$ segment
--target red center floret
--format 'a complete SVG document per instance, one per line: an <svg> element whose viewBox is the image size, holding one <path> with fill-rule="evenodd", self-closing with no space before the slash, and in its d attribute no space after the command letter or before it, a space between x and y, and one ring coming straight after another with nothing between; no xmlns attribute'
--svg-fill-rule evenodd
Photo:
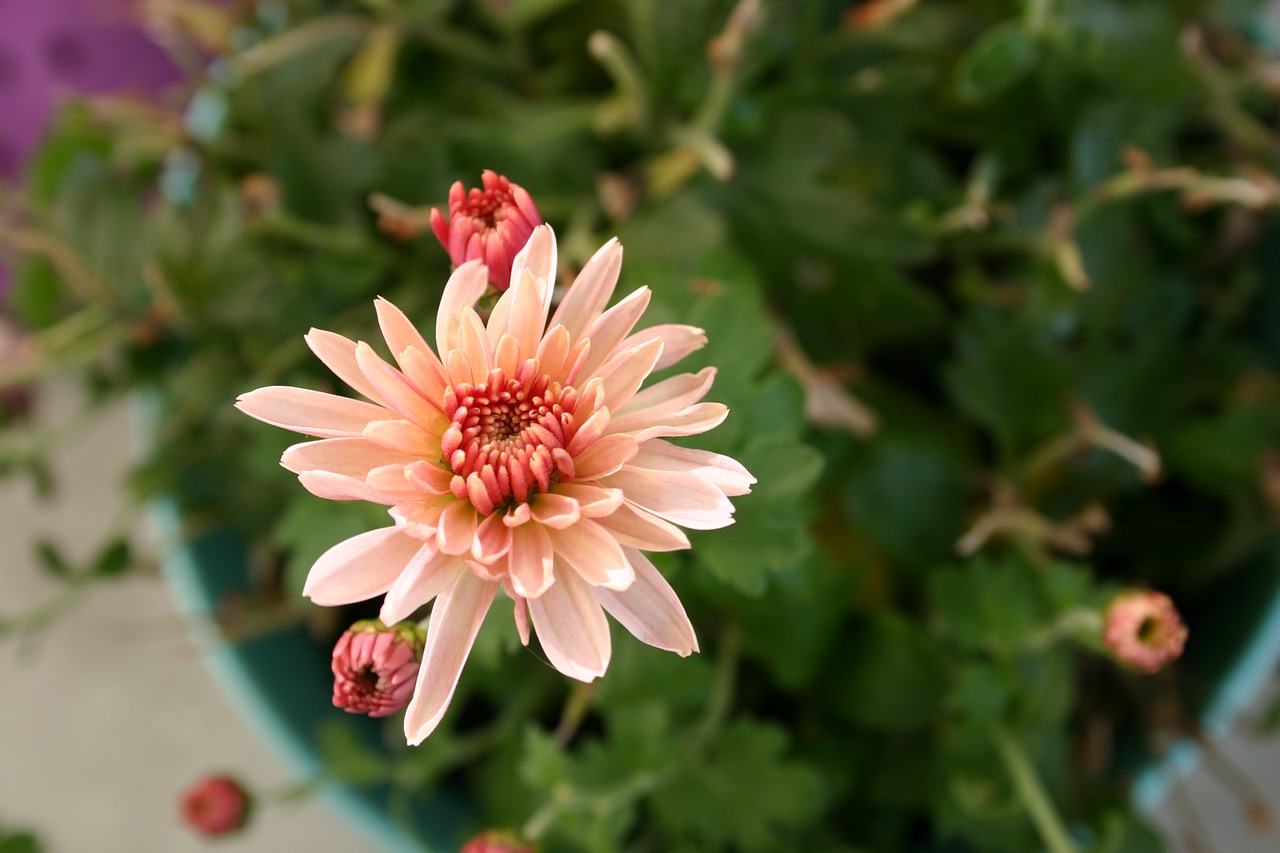
<svg viewBox="0 0 1280 853"><path fill-rule="evenodd" d="M577 390L552 381L544 374L524 380L508 378L502 369L493 369L483 384L472 385L464 383L445 389L445 412L453 422L442 438L443 457L455 473L450 486L455 497L469 499L479 514L486 515L509 502L526 502L532 495L548 491L553 483L574 478L574 463L566 448L577 430L572 412L578 400Z"/></svg>

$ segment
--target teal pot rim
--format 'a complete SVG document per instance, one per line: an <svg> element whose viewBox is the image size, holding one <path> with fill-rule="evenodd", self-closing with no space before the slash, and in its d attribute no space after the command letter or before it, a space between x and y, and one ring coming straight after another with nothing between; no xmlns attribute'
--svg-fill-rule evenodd
<svg viewBox="0 0 1280 853"><path fill-rule="evenodd" d="M148 519L160 546L162 573L205 663L232 706L297 780L316 779L324 769L318 730L325 725L349 725L365 744L382 749L380 721L347 714L331 706L332 678L325 662L317 653L315 643L300 624L268 629L236 640L228 640L215 619L222 601L251 588L245 543L222 529L189 536L176 503L162 500L148 507ZM446 791L393 816L390 788L359 788L335 782L321 787L318 796L353 832L386 853L443 853L456 848L466 825L468 811L459 798ZM316 667L293 667L283 673L275 661L316 659Z"/></svg>
<svg viewBox="0 0 1280 853"><path fill-rule="evenodd" d="M1208 689L1195 717L1204 736L1211 738L1224 736L1263 690L1280 663L1280 560L1270 553L1193 603L1195 608L1187 622L1191 629L1184 661L1186 674ZM1160 759L1145 766L1134 775L1131 787L1132 802L1139 810L1150 813L1161 805L1173 788L1197 767L1205 752L1194 737L1180 738ZM1193 618L1204 613L1204 619Z"/></svg>

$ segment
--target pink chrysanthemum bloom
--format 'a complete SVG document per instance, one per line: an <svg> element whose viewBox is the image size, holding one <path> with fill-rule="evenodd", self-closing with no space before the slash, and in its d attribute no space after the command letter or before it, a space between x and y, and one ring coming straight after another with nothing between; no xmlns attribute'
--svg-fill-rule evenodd
<svg viewBox="0 0 1280 853"><path fill-rule="evenodd" d="M651 296L643 287L605 311L621 267L622 246L611 240L587 263L548 323L557 250L550 227L540 226L514 261L511 287L497 302L486 325L473 306L487 288L488 273L477 260L459 266L445 288L435 325L439 358L406 317L387 300L375 301L381 329L399 369L380 358L369 345L316 329L305 338L320 360L372 403L293 387L268 387L243 395L237 406L255 418L322 439L289 447L281 461L313 493L329 499L370 501L387 505L395 524L347 539L322 555L310 571L303 592L319 605L341 605L386 594L379 614L384 624L398 623L435 598L421 668L404 726L409 743L420 743L436 727L447 707L482 620L499 588L514 600L515 626L527 644L530 621L552 666L569 676L587 682L605 673L611 652L606 610L641 641L685 656L698 649L694 631L676 595L642 552L686 549L690 542L678 526L709 530L732 524L730 496L748 493L754 479L738 462L720 454L680 447L665 438L703 433L724 421L726 406L700 401L712 385L714 369L671 377L639 390L649 373L673 363L706 342L701 329L673 324L633 331Z"/></svg>
<svg viewBox="0 0 1280 853"><path fill-rule="evenodd" d="M1105 646L1117 660L1145 673L1154 673L1181 655L1188 635L1188 631L1170 598L1163 593L1151 590L1132 589L1122 592L1112 599L1104 613L1103 641Z"/></svg>
<svg viewBox="0 0 1280 853"><path fill-rule="evenodd" d="M387 716L405 707L410 699L420 666L424 641L422 634L415 626L405 623L389 628L379 620L363 620L352 625L340 638L333 651L331 665L334 678L333 704L351 713L360 713L375 717Z"/></svg>
<svg viewBox="0 0 1280 853"><path fill-rule="evenodd" d="M477 258L486 265L491 282L498 291L506 291L510 284L513 258L524 246L535 228L543 221L530 195L522 188L490 170L485 170L482 175L483 189L474 188L467 192L460 181L453 184L449 194L449 220L436 208L432 208L429 218L432 230L456 266Z"/></svg>
<svg viewBox="0 0 1280 853"><path fill-rule="evenodd" d="M182 794L180 806L183 818L187 825L199 834L208 837L216 837L235 833L244 827L247 822L250 806L250 799L246 790L235 780L226 776L215 775L203 778Z"/></svg>

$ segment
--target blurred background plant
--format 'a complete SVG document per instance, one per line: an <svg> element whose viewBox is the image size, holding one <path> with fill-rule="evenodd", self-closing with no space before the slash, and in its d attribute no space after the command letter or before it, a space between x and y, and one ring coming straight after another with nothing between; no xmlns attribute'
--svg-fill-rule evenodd
<svg viewBox="0 0 1280 853"><path fill-rule="evenodd" d="M509 624L487 622L448 718L424 748L374 750L333 728L326 757L334 779L390 786L397 809L451 789L472 803L471 830L510 826L545 850L1154 850L1161 846L1130 806L1127 783L1143 758L1195 727L1213 685L1187 661L1159 667L1221 621L1218 592L1246 576L1274 582L1280 499L1280 262L1273 228L1280 63L1270 52L1267 3L801 0L347 0L145 0L143 22L189 75L182 106L115 96L69 103L0 211L0 244L14 271L5 310L15 328L0 353L3 399L47 375L78 376L90 405L142 392L148 402L147 448L132 478L138 500L177 500L191 531L226 527L251 542L260 589L220 614L229 639L305 620L325 652L360 612L313 609L298 593L310 563L335 541L382 523L381 512L311 498L276 466L290 438L231 411L236 394L271 383L339 390L301 340L311 325L374 341L369 300L384 294L428 328L450 265L425 215L457 179L472 187L491 168L527 189L558 234L566 274L615 233L627 248L622 284L652 288L651 318L705 327L710 344L681 367L718 366L714 398L730 405L731 419L697 445L736 456L759 478L732 528L692 537L691 552L657 555L699 630L704 654L682 661L620 636L608 676L584 687L530 663ZM0 469L45 484L58 429L7 415ZM1103 633L1125 589L1163 590L1183 615L1140 618L1131 641L1162 645L1156 666ZM114 539L86 566L69 565L53 543L40 543L43 563L73 589L129 569L128 546ZM0 630L18 631L44 620L6 614Z"/></svg>

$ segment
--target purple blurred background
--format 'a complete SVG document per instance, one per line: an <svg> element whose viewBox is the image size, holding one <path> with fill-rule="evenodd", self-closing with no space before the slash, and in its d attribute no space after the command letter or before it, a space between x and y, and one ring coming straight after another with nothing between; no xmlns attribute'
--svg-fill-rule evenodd
<svg viewBox="0 0 1280 853"><path fill-rule="evenodd" d="M10 183L18 179L29 154L39 140L58 101L72 92L97 93L110 91L156 93L178 78L178 71L156 44L137 28L136 0L0 0L0 179ZM0 303L5 295L7 276L0 264Z"/></svg>

